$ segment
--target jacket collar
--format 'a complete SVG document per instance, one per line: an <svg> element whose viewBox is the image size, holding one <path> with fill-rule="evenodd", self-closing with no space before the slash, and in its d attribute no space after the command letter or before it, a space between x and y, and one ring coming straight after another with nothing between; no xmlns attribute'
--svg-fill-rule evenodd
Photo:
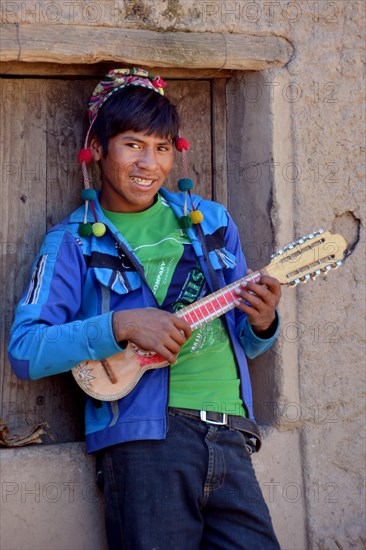
<svg viewBox="0 0 366 550"><path fill-rule="evenodd" d="M172 192L162 187L159 191L162 196L167 202L174 212L178 219L184 214L184 197L183 193ZM98 198L94 200L94 204L98 219L100 222L104 223L109 230L118 240L123 242L132 253L132 250L128 243L113 224L104 214L99 201L99 196L100 192L97 192ZM192 227L185 230L191 241L195 251L198 256L202 256L202 249L201 244L197 236L195 229ZM85 208L82 206L71 214L68 220L69 224L80 223L84 221ZM195 206L198 206L203 199L197 195L192 195ZM94 223L94 217L90 207L87 216L87 222Z"/></svg>

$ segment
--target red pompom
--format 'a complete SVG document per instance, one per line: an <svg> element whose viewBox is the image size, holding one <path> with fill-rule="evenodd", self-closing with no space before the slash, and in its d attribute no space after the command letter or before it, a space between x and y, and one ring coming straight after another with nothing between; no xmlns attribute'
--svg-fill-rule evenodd
<svg viewBox="0 0 366 550"><path fill-rule="evenodd" d="M188 150L187 151L191 148L190 147L189 141L182 137L178 137L175 141L175 146L178 151L181 152L184 150Z"/></svg>
<svg viewBox="0 0 366 550"><path fill-rule="evenodd" d="M88 148L83 148L79 151L78 156L78 162L81 164L84 160L87 165L92 159L92 151Z"/></svg>
<svg viewBox="0 0 366 550"><path fill-rule="evenodd" d="M167 84L160 76L156 76L152 81L153 86L156 88L163 88L167 86Z"/></svg>

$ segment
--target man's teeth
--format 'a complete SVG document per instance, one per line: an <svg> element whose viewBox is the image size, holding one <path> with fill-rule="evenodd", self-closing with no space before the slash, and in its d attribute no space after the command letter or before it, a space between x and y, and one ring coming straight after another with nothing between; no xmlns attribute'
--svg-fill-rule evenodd
<svg viewBox="0 0 366 550"><path fill-rule="evenodd" d="M131 179L141 185L145 185L147 186L151 184L152 182L152 180L149 180L140 178L132 177Z"/></svg>

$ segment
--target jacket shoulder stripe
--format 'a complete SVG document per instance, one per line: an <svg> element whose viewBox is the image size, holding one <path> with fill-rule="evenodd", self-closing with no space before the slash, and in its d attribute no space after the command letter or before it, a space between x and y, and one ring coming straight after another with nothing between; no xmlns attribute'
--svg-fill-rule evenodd
<svg viewBox="0 0 366 550"><path fill-rule="evenodd" d="M47 259L48 255L46 254L39 257L35 265L33 272L29 289L25 300L22 305L36 304L38 300L41 287Z"/></svg>

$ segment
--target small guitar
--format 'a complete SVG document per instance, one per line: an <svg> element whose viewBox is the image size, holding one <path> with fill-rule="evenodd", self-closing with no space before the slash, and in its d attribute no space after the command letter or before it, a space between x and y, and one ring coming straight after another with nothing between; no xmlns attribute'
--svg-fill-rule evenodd
<svg viewBox="0 0 366 550"><path fill-rule="evenodd" d="M293 287L300 283L305 283L309 280L340 266L347 246L345 239L339 235L319 230L289 244L272 256L270 263L260 271L254 272L239 280L221 289L178 311L175 315L185 319L193 330L218 317L235 307L234 303L237 297L234 291L240 283L251 280L255 282L259 281L262 274L269 275L277 279L281 284ZM170 365L162 356L156 353L142 350L130 342L124 351L102 360L98 361L87 360L80 363L71 370L76 381L86 394L98 400L109 401L117 400L128 394L136 385L142 376L147 370L165 367Z"/></svg>

